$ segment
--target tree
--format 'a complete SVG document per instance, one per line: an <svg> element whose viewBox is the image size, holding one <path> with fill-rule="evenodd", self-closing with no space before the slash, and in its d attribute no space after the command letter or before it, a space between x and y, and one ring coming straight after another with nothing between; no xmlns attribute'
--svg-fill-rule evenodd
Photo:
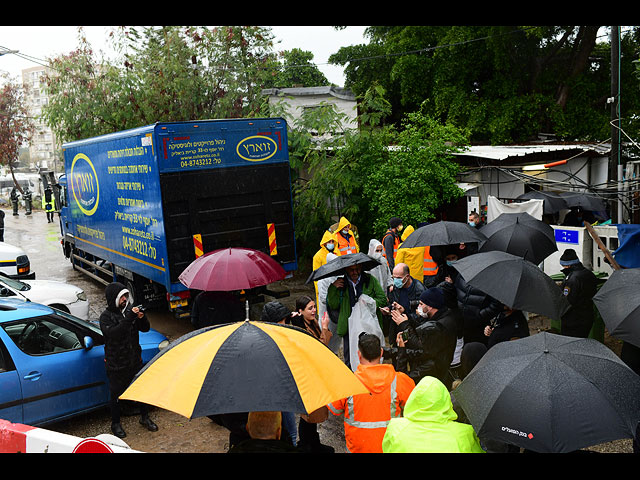
<svg viewBox="0 0 640 480"><path fill-rule="evenodd" d="M284 51L280 53L282 61L272 79L267 80L267 87L284 88L299 86L305 87L326 86L329 82L326 77L312 62L314 56L312 52L295 48L288 51Z"/></svg>
<svg viewBox="0 0 640 480"><path fill-rule="evenodd" d="M10 82L7 75L3 75L1 83L3 84L0 90L0 164L9 166L15 185L22 194L22 189L16 180L13 169L13 165L18 159L20 147L31 140L34 129L33 121L28 115L25 103L25 97L26 87L19 86Z"/></svg>
<svg viewBox="0 0 640 480"><path fill-rule="evenodd" d="M442 205L458 197L462 192L455 184L459 166L452 160L453 153L466 146L466 136L453 126L444 126L420 112L407 116L400 132L393 126L380 125L381 113L388 113L388 103L384 98L384 88L376 84L362 96L359 112L360 129L329 137L323 144L317 144L308 132L317 128L335 132L340 118L327 111L321 116L306 119L302 125L290 122L289 149L291 158L297 172L308 172L295 182L294 206L296 221L296 234L301 246L299 250L301 257L311 257L318 247L319 233L328 228L334 219L344 215L358 227L361 244L371 238L380 238L391 216L401 215L407 224L433 219L435 210Z"/></svg>
<svg viewBox="0 0 640 480"><path fill-rule="evenodd" d="M120 57L115 63L96 58L81 29L78 50L51 60L52 74L48 76L49 105L44 109L47 122L62 141L73 140L164 121L177 121L207 118L228 118L254 116L260 111L262 87L275 71L277 61L272 51L273 37L269 28L245 26L241 27L226 26L209 29L204 27L156 26L150 27L115 27L109 37Z"/></svg>
<svg viewBox="0 0 640 480"><path fill-rule="evenodd" d="M605 102L610 90L610 60L605 27L594 26L373 26L365 30L370 44L345 47L330 57L330 62L347 66L345 85L361 96L376 77L385 89L393 108L389 120L398 125L406 114L422 108L433 118L468 131L470 140L477 143L508 143L529 141L541 132L552 133L565 140L605 140L609 137L608 109ZM637 59L638 39L633 30L622 37L622 74L631 70L631 61ZM627 95L627 118L635 118L640 107L635 95ZM625 73L626 89L635 91L640 82Z"/></svg>

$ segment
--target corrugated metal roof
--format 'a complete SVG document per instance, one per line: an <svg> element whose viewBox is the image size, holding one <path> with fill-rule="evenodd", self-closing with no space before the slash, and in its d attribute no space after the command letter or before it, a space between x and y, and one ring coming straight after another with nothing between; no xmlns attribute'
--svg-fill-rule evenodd
<svg viewBox="0 0 640 480"><path fill-rule="evenodd" d="M610 151L610 144L577 144L569 145L565 144L561 145L553 144L542 144L540 145L502 146L470 146L468 150L457 154L459 156L468 156L496 160L504 160L515 157L525 157L533 154L546 153L569 150L582 150L596 152L605 155Z"/></svg>

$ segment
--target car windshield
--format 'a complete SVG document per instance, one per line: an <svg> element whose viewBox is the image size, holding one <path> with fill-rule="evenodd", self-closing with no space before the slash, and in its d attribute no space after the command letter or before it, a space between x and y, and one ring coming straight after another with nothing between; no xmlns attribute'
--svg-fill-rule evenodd
<svg viewBox="0 0 640 480"><path fill-rule="evenodd" d="M0 275L0 285L4 285L12 289L20 291L26 291L30 289L30 285L15 279L13 279L3 275Z"/></svg>
<svg viewBox="0 0 640 480"><path fill-rule="evenodd" d="M50 307L59 315L70 321L74 322L83 326L101 335L103 334L99 326L99 322L95 320L88 320L86 321L63 311L57 309L53 307Z"/></svg>

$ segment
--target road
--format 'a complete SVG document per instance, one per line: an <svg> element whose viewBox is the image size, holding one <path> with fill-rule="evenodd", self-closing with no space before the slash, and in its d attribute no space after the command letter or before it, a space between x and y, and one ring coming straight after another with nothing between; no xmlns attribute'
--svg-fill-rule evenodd
<svg viewBox="0 0 640 480"><path fill-rule="evenodd" d="M79 286L85 290L90 301L90 317L97 320L106 306L103 285L74 270L69 260L64 257L60 243L60 229L57 216L54 223L47 223L45 213L39 210L27 217L21 208L19 216L13 217L11 209L3 208L5 215L5 242L23 248L29 258L37 279L55 280ZM138 422L138 415L126 416L121 420L127 435L124 440L131 449L151 453L225 453L228 447L228 431L206 418L188 419L172 412L153 407L150 415L160 429L156 432L147 432ZM94 412L48 426L51 430L84 438L111 433L111 423L108 407ZM147 311L148 316L152 327L165 335L170 341L194 329L188 320L179 321L167 311ZM333 446L337 452L344 452L344 437L342 423L339 419L332 417L319 427L322 442ZM293 285L284 285L291 290L292 296L282 300L290 308L297 292L311 293L314 287Z"/></svg>

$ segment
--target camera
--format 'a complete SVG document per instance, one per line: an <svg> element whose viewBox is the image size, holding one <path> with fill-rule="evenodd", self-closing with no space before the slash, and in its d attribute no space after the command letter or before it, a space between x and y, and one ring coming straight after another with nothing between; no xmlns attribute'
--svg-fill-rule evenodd
<svg viewBox="0 0 640 480"><path fill-rule="evenodd" d="M139 311L142 312L145 310L143 306L142 305L138 305L132 308L138 308Z"/></svg>

